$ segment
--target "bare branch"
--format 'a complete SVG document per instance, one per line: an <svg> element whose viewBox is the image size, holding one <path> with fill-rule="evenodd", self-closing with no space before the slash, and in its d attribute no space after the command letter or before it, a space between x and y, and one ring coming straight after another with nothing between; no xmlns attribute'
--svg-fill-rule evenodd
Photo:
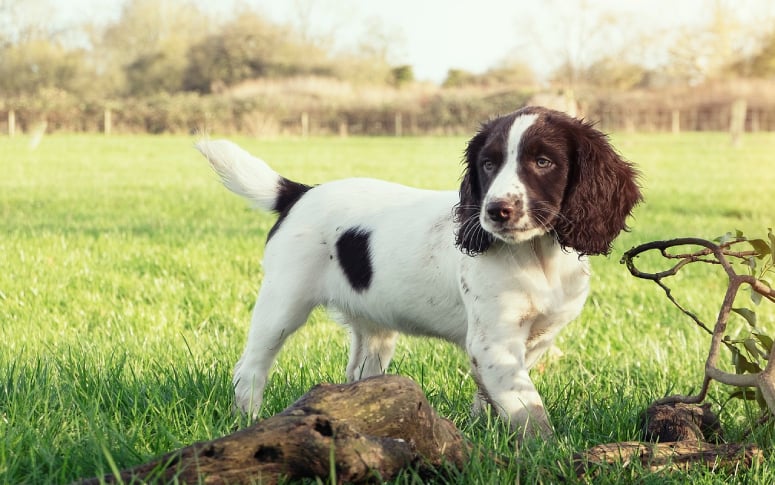
<svg viewBox="0 0 775 485"><path fill-rule="evenodd" d="M737 274L728 258L746 260L760 255L759 251L733 251L732 247L748 240L738 238L718 244L700 238L681 238L664 241L655 241L632 248L623 255L621 263L625 264L632 275L639 278L654 281L664 290L669 301L712 336L711 343L705 366L705 376L700 394L693 396L672 396L661 399L657 403L670 403L681 402L691 404L699 403L705 399L711 379L734 387L757 387L761 392L771 413L775 414L775 348L771 349L767 366L763 371L756 373L734 374L723 371L718 367L719 349L722 343L735 352L740 352L737 347L724 339L728 321L736 297L742 284L747 284L757 293L771 302L775 302L775 290L754 276ZM693 313L681 305L672 295L671 289L661 280L675 275L688 264L696 262L718 264L723 268L729 280L722 304L713 331ZM651 273L638 270L633 259L646 252L656 250L666 259L677 259L678 263L664 271ZM679 246L700 246L705 249L689 253L670 254L667 250ZM765 265L765 272L770 267Z"/></svg>
<svg viewBox="0 0 775 485"><path fill-rule="evenodd" d="M657 400L652 404L656 405L678 403L691 404L698 404L705 400L708 391L711 379L706 375L704 379L702 387L699 393L693 396L678 395L668 396Z"/></svg>
<svg viewBox="0 0 775 485"><path fill-rule="evenodd" d="M737 387L757 387L759 374L734 374L726 372L714 367L706 367L705 372L710 378L719 382L725 384Z"/></svg>

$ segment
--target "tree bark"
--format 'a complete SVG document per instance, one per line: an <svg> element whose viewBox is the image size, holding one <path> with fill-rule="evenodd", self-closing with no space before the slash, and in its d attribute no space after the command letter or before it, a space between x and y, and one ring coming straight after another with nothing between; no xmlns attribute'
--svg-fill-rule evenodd
<svg viewBox="0 0 775 485"><path fill-rule="evenodd" d="M416 383L405 377L384 375L344 385L321 384L315 387L283 412L230 435L207 442L201 442L170 453L145 464L122 471L119 476L111 475L84 480L81 484L112 483L138 481L176 481L180 483L235 484L242 483L275 483L283 477L294 479L305 477L331 478L335 481L356 482L390 479L406 468L414 468L422 474L439 474L448 465L461 470L471 448L453 423L437 415Z"/></svg>

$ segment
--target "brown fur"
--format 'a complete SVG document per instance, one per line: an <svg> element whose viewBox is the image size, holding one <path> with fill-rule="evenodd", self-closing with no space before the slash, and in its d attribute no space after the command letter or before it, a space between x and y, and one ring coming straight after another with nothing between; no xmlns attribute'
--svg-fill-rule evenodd
<svg viewBox="0 0 775 485"><path fill-rule="evenodd" d="M527 107L518 111L486 122L467 145L464 159L465 169L460 188L460 202L456 208L456 221L458 225L456 244L465 254L474 255L485 252L495 239L481 227L478 217L482 201L490 182L480 169L481 158L495 155L504 159L509 129L516 118L523 115L538 114L537 120L523 135L518 156L520 161L539 155L534 150L552 151L556 160L567 163L567 177L555 177L550 184L536 178L528 170L519 174L528 191L528 198L535 206L526 208L549 226L560 244L583 255L609 254L613 240L623 230L627 230L626 220L632 209L642 198L637 181L638 173L634 167L620 156L610 144L607 136L594 128L592 123L576 119L560 112L538 107ZM539 211L542 205L559 207L557 213Z"/></svg>

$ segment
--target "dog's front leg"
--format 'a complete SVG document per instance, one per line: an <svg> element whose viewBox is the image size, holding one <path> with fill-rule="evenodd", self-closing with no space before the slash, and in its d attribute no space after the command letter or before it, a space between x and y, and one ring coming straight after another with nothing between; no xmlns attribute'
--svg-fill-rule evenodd
<svg viewBox="0 0 775 485"><path fill-rule="evenodd" d="M508 281L509 274L502 275L503 281L494 281L499 272L484 266L477 271L467 271L464 267L461 276L461 293L466 307L468 322L466 349L470 357L473 375L480 390L474 404L474 412L485 403L490 404L521 437L538 435L547 437L553 433L541 398L528 374L527 343L532 325L539 316L529 296L519 290L520 286ZM514 288L503 292L502 288ZM493 291L499 287L501 291Z"/></svg>
<svg viewBox="0 0 775 485"><path fill-rule="evenodd" d="M491 405L510 425L518 434L520 439L527 436L539 436L547 437L552 434L552 429L541 398L530 378L525 362L525 345L521 338L501 334L494 338L490 334L494 329L488 326L485 333L473 326L467 340L467 350L471 359L472 371L480 391L474 406L475 410L485 403Z"/></svg>

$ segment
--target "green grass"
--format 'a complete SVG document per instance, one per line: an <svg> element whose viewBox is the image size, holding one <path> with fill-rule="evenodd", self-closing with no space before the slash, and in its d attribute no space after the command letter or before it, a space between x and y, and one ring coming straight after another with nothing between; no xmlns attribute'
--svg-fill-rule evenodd
<svg viewBox="0 0 775 485"><path fill-rule="evenodd" d="M186 137L55 135L31 151L26 138L0 138L0 458L0 483L62 483L138 464L177 447L229 433L248 422L231 414L231 369L243 347L253 300L261 281L260 261L265 237L274 217L250 211L243 202L222 188ZM464 354L447 343L402 337L391 370L420 381L432 404L482 447L518 459L506 466L484 460L473 463L455 481L474 483L537 483L572 482L571 454L599 443L638 439L637 416L651 401L668 393L689 392L699 387L708 339L665 300L657 287L632 278L618 260L624 249L649 240L688 236L713 237L738 228L759 237L775 224L772 191L775 181L775 134L747 135L741 149L732 149L725 134L683 134L619 135L612 137L619 150L642 169L646 203L637 209L631 232L621 235L610 258L593 257L593 291L582 316L564 331L557 343L564 355L542 361L533 375L558 433L554 443L531 442L517 449L499 421L469 417L468 408L474 389ZM463 138L258 140L236 139L288 176L311 184L349 176L371 176L428 188L456 188ZM318 311L284 348L265 394L264 416L280 411L317 382L343 382L348 339L343 330ZM633 466L614 466L596 480L600 483L774 483L775 459L769 458L761 465L730 477L701 470L653 475ZM699 269L679 279L681 297L712 322L724 284L713 269ZM731 440L751 429L756 410L734 401L720 413ZM770 448L773 430L754 429L753 439ZM715 385L710 399L723 403L727 389ZM764 325L775 332L772 313L763 313ZM409 473L397 482L412 483L418 480Z"/></svg>

